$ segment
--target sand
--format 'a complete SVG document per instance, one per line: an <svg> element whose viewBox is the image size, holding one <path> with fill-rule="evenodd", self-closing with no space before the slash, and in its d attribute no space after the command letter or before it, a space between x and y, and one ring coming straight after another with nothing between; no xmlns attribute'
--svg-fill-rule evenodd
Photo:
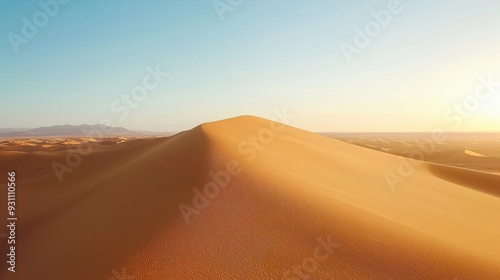
<svg viewBox="0 0 500 280"><path fill-rule="evenodd" d="M59 181L51 166L53 162L66 162L67 152L63 139L56 144L60 149L2 143L11 147L0 151L0 175L12 169L17 171L19 205L18 272L13 276L5 270L5 254L1 254L0 279L260 279L500 279L500 224L499 175L435 162L416 162L412 174L394 187L386 182L387 171L397 174L404 157L348 143L255 117L246 116L203 125L169 138L135 139L121 143L95 144L94 152L82 157L82 161ZM1 192L0 208L5 209L5 192ZM462 146L461 159L476 158L465 154ZM7 179L2 179L0 188L5 189ZM209 198L199 196L205 189ZM385 149L397 150L400 144ZM0 220L6 221L2 210Z"/></svg>
<svg viewBox="0 0 500 280"><path fill-rule="evenodd" d="M412 153L420 153L424 152L424 160L431 162L487 172L500 173L500 152L498 148L500 145L500 140L492 139L490 135L478 134L476 140L473 139L474 134L461 134L457 135L451 134L448 135L449 139L445 141L429 141L430 137L430 132L427 139L422 139L422 134L411 136L413 135L400 134L401 139L380 139L374 140L370 138L366 138L359 134L357 138L342 138L343 141L360 146L401 156L410 157Z"/></svg>
<svg viewBox="0 0 500 280"><path fill-rule="evenodd" d="M466 149L464 152L465 154L476 157L488 157L484 155L480 153L479 153Z"/></svg>

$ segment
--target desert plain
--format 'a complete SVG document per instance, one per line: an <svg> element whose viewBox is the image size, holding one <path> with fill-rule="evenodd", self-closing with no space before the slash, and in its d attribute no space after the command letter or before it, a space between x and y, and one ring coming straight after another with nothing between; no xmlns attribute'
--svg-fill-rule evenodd
<svg viewBox="0 0 500 280"><path fill-rule="evenodd" d="M15 170L17 197L17 272L11 275L6 269L7 239L0 239L0 279L32 280L171 279L414 279L500 279L500 139L493 137L460 137L436 142L425 137L364 135L339 137L321 135L256 117L245 116L202 125L171 137L116 137L99 139L88 137L66 137L15 139L0 139L0 222L7 221L7 173ZM3 225L0 233L8 233Z"/></svg>

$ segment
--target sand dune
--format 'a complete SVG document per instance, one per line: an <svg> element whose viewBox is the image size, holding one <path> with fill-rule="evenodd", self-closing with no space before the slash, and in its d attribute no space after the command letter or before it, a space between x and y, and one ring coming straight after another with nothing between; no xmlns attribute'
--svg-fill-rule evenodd
<svg viewBox="0 0 500 280"><path fill-rule="evenodd" d="M491 135L477 135L478 140L472 140L473 134L466 134L467 138L451 138L444 141L429 141L421 136L418 138L413 138L393 139L389 138L383 139L375 139L366 138L366 135L360 135L356 138L342 138L343 141L364 147L397 155L411 158L411 154L416 152L425 154L425 161L481 171L500 174L500 155L498 148L499 142L491 138ZM401 133L400 137L407 137L409 136Z"/></svg>
<svg viewBox="0 0 500 280"><path fill-rule="evenodd" d="M89 142L98 151L100 146L106 146L138 140L145 138L131 137L110 137L102 138L80 137L82 138L74 137L70 138L50 138L34 139L0 140L0 151L17 151L30 152L51 151L66 150L70 148L88 144Z"/></svg>
<svg viewBox="0 0 500 280"><path fill-rule="evenodd" d="M134 140L112 145L95 144L96 151L85 157L60 183L52 170L53 161L66 162L67 153L63 150L21 152L0 150L0 175L12 169L18 173L19 219L18 271L14 278L4 271L5 259L2 253L0 279L117 279L116 273L139 279L500 279L500 201L498 195L499 176L423 162L419 163L415 171L393 191L383 175L388 171L398 172L402 157L364 148L266 120L247 116L202 125L190 131L168 138ZM0 207L6 210L5 199L1 199ZM5 220L5 212L1 212L0 219ZM200 196L205 191L209 197Z"/></svg>
<svg viewBox="0 0 500 280"><path fill-rule="evenodd" d="M429 164L429 170L439 178L444 179L462 186L468 187L474 189L500 197L500 176L495 174L487 173L479 171L436 164Z"/></svg>
<svg viewBox="0 0 500 280"><path fill-rule="evenodd" d="M486 157L486 156L480 153L478 153L467 149L463 152L466 154L471 156L480 157Z"/></svg>

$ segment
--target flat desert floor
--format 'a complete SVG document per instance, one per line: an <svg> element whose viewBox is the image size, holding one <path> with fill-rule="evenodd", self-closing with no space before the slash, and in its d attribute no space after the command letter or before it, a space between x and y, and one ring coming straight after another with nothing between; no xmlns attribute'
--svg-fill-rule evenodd
<svg viewBox="0 0 500 280"><path fill-rule="evenodd" d="M500 141L461 140L436 143L434 149L422 149L416 141L393 139L334 139L255 117L246 116L202 125L173 137L142 139L122 137L105 139L83 138L17 139L0 140L0 222L6 221L7 171L16 171L17 209L17 271L14 275L6 270L7 245L4 238L0 244L0 279L38 280L161 279L327 279L447 279L451 280L500 279Z"/></svg>

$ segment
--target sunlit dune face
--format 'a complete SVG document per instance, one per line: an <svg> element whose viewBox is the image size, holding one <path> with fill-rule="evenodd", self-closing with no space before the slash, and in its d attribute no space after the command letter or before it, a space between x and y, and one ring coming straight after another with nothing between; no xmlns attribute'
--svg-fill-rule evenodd
<svg viewBox="0 0 500 280"><path fill-rule="evenodd" d="M462 139L435 143L425 162L407 160L419 148L414 139L378 138L349 139L348 143L266 120L247 116L202 125L173 137L156 139L112 138L94 139L92 153L77 156L73 151L84 148L73 143L89 143L90 139L77 138L0 140L0 174L7 174L9 168L16 171L20 202L19 227L22 237L17 254L22 265L16 275L18 280L51 279L231 279L500 279L500 252L498 215L500 208L499 175L492 172L500 170L497 139ZM0 271L0 279L10 279L7 271ZM465 149L488 157L473 156L465 153ZM7 209L7 200L0 200L0 209ZM6 212L0 210L0 219L5 220Z"/></svg>
<svg viewBox="0 0 500 280"><path fill-rule="evenodd" d="M486 157L485 155L469 150L465 150L465 154L477 157Z"/></svg>

